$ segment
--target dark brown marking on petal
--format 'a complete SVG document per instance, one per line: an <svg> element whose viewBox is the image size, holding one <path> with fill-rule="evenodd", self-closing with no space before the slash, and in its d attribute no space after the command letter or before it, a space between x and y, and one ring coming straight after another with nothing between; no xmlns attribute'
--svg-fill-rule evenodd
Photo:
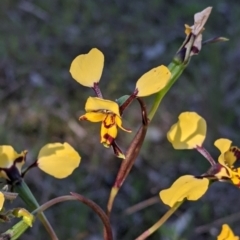
<svg viewBox="0 0 240 240"><path fill-rule="evenodd" d="M198 54L199 53L199 49L195 46L192 46L191 51L193 54Z"/></svg>
<svg viewBox="0 0 240 240"><path fill-rule="evenodd" d="M230 175L229 170L225 167L222 165L218 163L214 165L206 172L206 175L213 175L213 176L220 172L223 167L226 171L228 175ZM204 173L203 176L205 175Z"/></svg>
<svg viewBox="0 0 240 240"><path fill-rule="evenodd" d="M238 159L240 159L240 149L234 146L230 148L230 151L234 153L234 156Z"/></svg>
<svg viewBox="0 0 240 240"><path fill-rule="evenodd" d="M114 138L107 133L103 135L103 139L105 139L106 143L109 145L111 145L114 140Z"/></svg>
<svg viewBox="0 0 240 240"><path fill-rule="evenodd" d="M108 129L116 125L116 120L115 122L116 114L114 114L110 113L112 114L107 114L107 115L103 122L104 127ZM111 118L109 119L111 119L111 122L108 124L106 120L107 119Z"/></svg>

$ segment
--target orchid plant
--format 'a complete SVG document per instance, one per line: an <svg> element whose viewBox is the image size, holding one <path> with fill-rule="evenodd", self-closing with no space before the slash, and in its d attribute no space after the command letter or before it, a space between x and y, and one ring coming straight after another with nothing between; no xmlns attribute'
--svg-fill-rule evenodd
<svg viewBox="0 0 240 240"><path fill-rule="evenodd" d="M204 44L228 40L222 37L213 38L203 42L202 38L203 30L213 8L209 7L194 15L194 22L193 26L185 25L186 38L171 62L168 66L160 65L153 68L142 74L136 82L135 88L128 94L120 97L115 101L104 98L100 86L100 82L104 65L104 55L98 48L93 48L87 53L78 55L71 63L70 70L71 77L80 84L93 90L94 95L87 98L85 106L85 114L79 117L80 121L86 120L94 123L101 122L100 137L100 143L107 148L112 148L115 156L121 159L121 164L110 192L106 212L89 199L76 193L70 195L57 197L40 206L24 179L26 173L35 167L58 179L68 177L79 166L81 158L78 152L67 143L49 143L41 148L37 157L26 167L28 150L23 150L18 154L11 145L0 145L0 177L5 181L6 185L0 193L0 217L3 222L8 222L15 217L22 217L21 221L5 232L1 234L0 239L17 239L39 218L48 232L51 239L59 239L43 212L48 208L57 203L72 200L77 200L92 208L101 219L104 225L104 239L109 240L113 239L110 218L115 199L122 185L126 179L141 149L148 128L163 98L188 65L192 56L199 54ZM216 140L214 145L221 151L217 162L203 146L207 131L207 125L205 120L195 112L184 112L179 115L178 122L173 125L167 134L167 139L172 145L174 149L195 149L207 159L210 165L206 172L198 176L190 175L181 176L174 182L170 188L161 190L159 194L161 201L170 207L164 216L151 227L135 239L140 240L146 239L158 229L186 200L195 201L201 198L214 182L228 182L240 188L240 168L234 165L240 157L240 151L238 147L232 145L231 141L223 138ZM138 101L141 111L141 125L125 153L118 145L117 140L118 130L120 129L127 133L133 132L125 126L123 114L133 101ZM14 199L19 197L27 204L27 209L17 208L6 211L4 207L4 201ZM224 224L220 233L216 236L218 240L238 240L228 225ZM145 106L144 97L155 94L155 98L150 109Z"/></svg>

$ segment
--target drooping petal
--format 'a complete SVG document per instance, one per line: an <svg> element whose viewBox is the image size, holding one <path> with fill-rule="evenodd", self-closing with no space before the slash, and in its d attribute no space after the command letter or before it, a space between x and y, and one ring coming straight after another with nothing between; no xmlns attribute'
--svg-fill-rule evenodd
<svg viewBox="0 0 240 240"><path fill-rule="evenodd" d="M0 194L0 211L2 208L5 200L4 195L1 191Z"/></svg>
<svg viewBox="0 0 240 240"><path fill-rule="evenodd" d="M220 234L218 235L217 240L239 240L239 237L234 235L233 231L231 229L227 224L223 224L222 226L222 230Z"/></svg>
<svg viewBox="0 0 240 240"><path fill-rule="evenodd" d="M194 112L184 112L179 115L178 119L179 119L177 123L173 125L167 134L168 141L172 143L172 144L175 149L192 149L198 147L196 146L201 146L205 138L207 129L206 122L203 118L196 113Z"/></svg>
<svg viewBox="0 0 240 240"><path fill-rule="evenodd" d="M105 147L110 147L110 146L115 138L116 138L117 134L117 126L115 120L115 115L113 114L108 114L106 118L102 123L101 130L101 144L102 142Z"/></svg>
<svg viewBox="0 0 240 240"><path fill-rule="evenodd" d="M79 120L87 120L91 122L99 122L103 121L106 117L106 113L98 112L89 112L79 117Z"/></svg>
<svg viewBox="0 0 240 240"><path fill-rule="evenodd" d="M127 129L122 126L122 122L121 117L120 117L116 115L115 117L116 125L121 129L124 131L131 133L132 131L129 129Z"/></svg>
<svg viewBox="0 0 240 240"><path fill-rule="evenodd" d="M109 111L119 116L120 116L119 109L119 107L117 103L112 101L99 98L95 97L89 97L86 102L85 107L86 112L99 111Z"/></svg>
<svg viewBox="0 0 240 240"><path fill-rule="evenodd" d="M197 200L203 196L207 190L209 184L209 180L205 178L199 179L191 175L186 175L179 178L174 182L170 188L160 191L159 195L164 204L168 205L172 207L178 202L180 202L186 199L193 201Z"/></svg>
<svg viewBox="0 0 240 240"><path fill-rule="evenodd" d="M85 54L82 54L76 57L71 64L70 71L71 74L74 79L82 85L88 87L93 87L95 83L99 82L100 78L101 78L104 62L104 57L103 53L96 48L92 48L89 53Z"/></svg>
<svg viewBox="0 0 240 240"><path fill-rule="evenodd" d="M54 143L45 145L39 152L37 164L40 169L50 175L51 175L56 178L64 178L70 175L73 171L73 170L79 166L81 158L79 154L67 143L66 142L64 143Z"/></svg>
<svg viewBox="0 0 240 240"><path fill-rule="evenodd" d="M137 93L136 96L141 97L149 96L150 95L160 91L162 89L166 86L171 76L171 73L167 67L163 65L160 66L155 68L154 68L149 71L142 76L141 77L137 82L136 85L136 89Z"/></svg>

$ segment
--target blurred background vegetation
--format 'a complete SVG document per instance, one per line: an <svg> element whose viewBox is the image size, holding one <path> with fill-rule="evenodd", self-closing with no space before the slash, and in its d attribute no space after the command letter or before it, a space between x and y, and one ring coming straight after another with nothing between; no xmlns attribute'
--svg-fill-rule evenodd
<svg viewBox="0 0 240 240"><path fill-rule="evenodd" d="M208 124L208 134L204 145L217 160L218 152L212 145L216 138L225 137L232 139L235 145L240 145L240 94L239 89L240 63L240 2L232 0L193 1L173 0L126 1L116 0L72 0L66 1L28 0L10 1L2 0L0 6L0 144L9 144L19 151L25 149L29 150L27 162L31 163L37 156L39 150L46 142L67 141L81 153L82 161L80 166L68 179L58 180L35 169L26 176L26 180L41 204L57 196L64 195L72 191L85 195L97 203L105 209L110 191L121 161L99 143L99 125L86 122L78 122L78 117L84 113L84 105L88 95L93 95L92 91L81 86L70 77L69 70L71 60L81 53L86 53L93 47L99 48L105 54L105 66L100 85L105 98L114 100L122 95L131 93L134 88L136 80L146 71L161 64L168 64L184 40L184 23L193 24L193 15L211 4L213 10L204 30L204 39L222 35L229 38L229 42L210 45L203 48L199 56L194 57L186 70L165 98L151 125L144 145L132 171L123 186L115 202L111 220L115 239L133 239L158 220L169 209L157 198L159 190L170 186L175 179L184 174L200 174L206 171L209 166L206 160L195 151L175 151L166 138L166 133L182 111L196 111L205 118ZM200 201L186 203L177 212L162 228L148 239L215 239L221 224L211 224L216 221L229 223L236 233L240 235L240 191L234 186L224 183L215 183ZM72 201L55 206L46 212L60 239L102 239L102 224L96 215L84 205ZM140 114L138 105L134 103L124 116L124 126L136 131L140 124ZM41 225L36 223L21 239L48 239ZM119 132L118 144L125 150L134 134ZM152 198L153 204L137 212L125 211L137 203ZM1 232L11 225L1 224ZM19 200L17 206L25 207L24 203ZM146 100L147 104L154 98L150 97Z"/></svg>

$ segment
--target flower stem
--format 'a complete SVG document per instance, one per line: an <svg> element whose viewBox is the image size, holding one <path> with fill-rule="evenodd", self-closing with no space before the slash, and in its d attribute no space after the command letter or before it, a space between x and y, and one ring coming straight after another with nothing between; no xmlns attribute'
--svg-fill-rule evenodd
<svg viewBox="0 0 240 240"><path fill-rule="evenodd" d="M17 223L11 228L5 232L0 235L0 240L5 240L9 239L14 240L18 239L29 227L28 223L27 225L23 220Z"/></svg>
<svg viewBox="0 0 240 240"><path fill-rule="evenodd" d="M216 165L216 162L215 161L210 154L205 148L201 146L197 146L195 149L202 155L206 158L211 165L212 166Z"/></svg>
<svg viewBox="0 0 240 240"><path fill-rule="evenodd" d="M164 214L162 218L157 221L153 226L148 229L135 239L136 240L143 240L150 236L152 234L162 226L169 218L181 205L184 201L180 202L178 202L170 209Z"/></svg>
<svg viewBox="0 0 240 240"><path fill-rule="evenodd" d="M139 129L131 143L126 153L126 158L122 160L122 162L113 186L110 194L107 206L107 210L108 216L110 215L115 197L116 197L118 192L128 175L134 163L136 158L138 155L144 140L147 130L147 126L149 125L142 125Z"/></svg>
<svg viewBox="0 0 240 240"><path fill-rule="evenodd" d="M28 206L30 210L31 211L32 211L39 207L39 205L28 186L22 178L21 181L20 181L14 185L14 190L18 193L21 198ZM38 217L44 226L45 228L52 240L57 240L58 238L53 229L51 225L44 214L45 213L40 213L39 212Z"/></svg>
<svg viewBox="0 0 240 240"><path fill-rule="evenodd" d="M169 69L172 75L171 74L171 78L165 88L160 91L156 94L155 100L148 115L148 117L151 121L152 120L158 108L161 101L165 95L176 81L182 73L184 69L185 69L187 65L185 65L185 64L175 60L173 60L168 66Z"/></svg>
<svg viewBox="0 0 240 240"><path fill-rule="evenodd" d="M126 99L126 100L120 107L120 115L122 116L125 109L131 104L134 99L136 99L136 95L134 93L130 95L128 99Z"/></svg>
<svg viewBox="0 0 240 240"><path fill-rule="evenodd" d="M103 98L103 96L99 87L98 83L94 83L94 86L92 88L94 91L97 97L102 98Z"/></svg>
<svg viewBox="0 0 240 240"><path fill-rule="evenodd" d="M111 227L109 220L109 219L106 214L96 203L89 199L79 194L75 193L71 193L72 196L68 195L55 198L45 203L41 206L36 209L35 210L33 213L41 212L56 204L61 202L77 200L83 203L89 207L99 216L102 221L104 225L104 239L107 240L112 240L113 238Z"/></svg>

